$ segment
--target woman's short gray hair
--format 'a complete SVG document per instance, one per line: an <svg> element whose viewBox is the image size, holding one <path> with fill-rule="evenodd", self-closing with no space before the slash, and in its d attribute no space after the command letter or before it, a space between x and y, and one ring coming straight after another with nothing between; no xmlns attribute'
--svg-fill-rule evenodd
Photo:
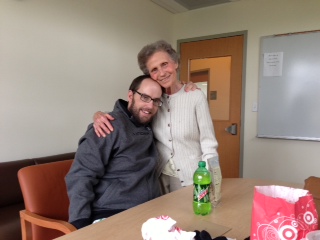
<svg viewBox="0 0 320 240"><path fill-rule="evenodd" d="M138 54L138 61L139 67L144 74L149 74L146 64L150 57L155 53L161 51L168 53L171 58L174 62L179 64L179 57L177 53L172 47L170 44L163 40L159 40L159 41L149 44L143 47Z"/></svg>

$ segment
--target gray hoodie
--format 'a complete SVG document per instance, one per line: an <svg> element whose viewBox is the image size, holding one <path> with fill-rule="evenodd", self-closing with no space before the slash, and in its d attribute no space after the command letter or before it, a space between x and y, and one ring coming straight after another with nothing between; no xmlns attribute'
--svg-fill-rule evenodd
<svg viewBox="0 0 320 240"><path fill-rule="evenodd" d="M69 214L69 221L78 228L88 225L96 218L101 218L106 213L114 211L125 210L160 196L157 168L159 160L155 144L153 140L153 133L150 126L138 124L127 110L127 102L123 100L118 100L115 105L113 112L109 113L116 119L111 123L114 127L114 131L106 137L98 138L94 131L93 124L89 125L87 131L84 136L80 139L79 144L72 167L66 177L67 190L70 201Z"/></svg>

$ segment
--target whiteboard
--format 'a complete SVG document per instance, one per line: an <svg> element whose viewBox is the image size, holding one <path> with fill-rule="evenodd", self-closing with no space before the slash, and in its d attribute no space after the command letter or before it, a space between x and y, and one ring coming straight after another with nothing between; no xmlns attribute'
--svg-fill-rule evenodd
<svg viewBox="0 0 320 240"><path fill-rule="evenodd" d="M259 91L258 106L258 137L290 139L320 141L320 31L308 32L278 35L262 37L260 47Z"/></svg>

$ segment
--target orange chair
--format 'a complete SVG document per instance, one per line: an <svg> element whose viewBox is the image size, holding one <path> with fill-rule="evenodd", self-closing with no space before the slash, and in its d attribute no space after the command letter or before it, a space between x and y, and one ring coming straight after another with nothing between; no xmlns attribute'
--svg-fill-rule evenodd
<svg viewBox="0 0 320 240"><path fill-rule="evenodd" d="M25 205L25 210L20 211L21 226L22 234L22 240L40 240L53 239L76 230L74 226L67 222L68 218L69 199L67 193L65 179L64 179L70 168L73 160L64 160L66 161L61 161L24 167L18 171L18 177Z"/></svg>
<svg viewBox="0 0 320 240"><path fill-rule="evenodd" d="M305 179L305 182L304 189L309 190L309 191L312 195L314 199L316 205L318 216L318 229L320 229L320 222L319 224L320 216L320 179L319 177L311 176L309 178Z"/></svg>

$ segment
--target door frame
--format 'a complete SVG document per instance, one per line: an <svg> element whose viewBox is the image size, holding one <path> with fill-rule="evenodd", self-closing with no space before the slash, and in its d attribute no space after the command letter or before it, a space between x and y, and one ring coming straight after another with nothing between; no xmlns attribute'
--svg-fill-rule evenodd
<svg viewBox="0 0 320 240"><path fill-rule="evenodd" d="M243 36L243 57L242 76L242 80L241 111L241 130L242 128L240 135L240 154L239 171L239 175L242 179L243 175L243 160L244 138L244 134L245 128L244 130L245 102L245 96L246 74L246 67L247 45L247 40L248 30L243 30L245 31L241 31L225 33L212 35L196 37L192 38L180 39L177 40L177 51L180 56L180 44L184 43L215 39L232 37L237 36Z"/></svg>

